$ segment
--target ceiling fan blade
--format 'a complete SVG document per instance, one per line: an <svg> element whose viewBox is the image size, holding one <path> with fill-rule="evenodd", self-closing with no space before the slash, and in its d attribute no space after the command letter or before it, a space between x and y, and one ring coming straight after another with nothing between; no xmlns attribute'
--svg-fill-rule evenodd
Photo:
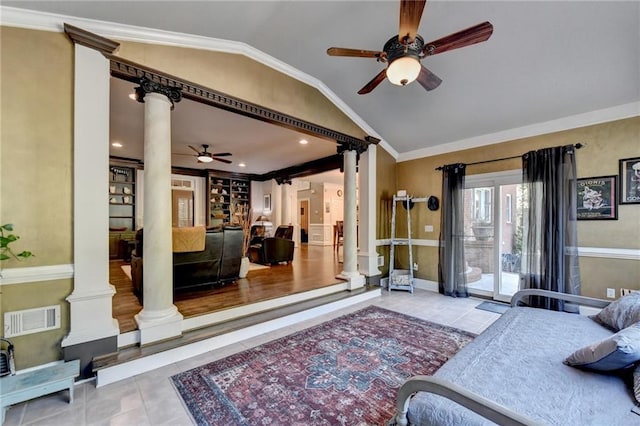
<svg viewBox="0 0 640 426"><path fill-rule="evenodd" d="M410 43L415 39L426 2L426 0L401 0L400 11L400 17L398 38L401 43L406 41Z"/></svg>
<svg viewBox="0 0 640 426"><path fill-rule="evenodd" d="M212 156L224 157L225 156L230 156L233 154L231 153L225 152L227 153L213 153Z"/></svg>
<svg viewBox="0 0 640 426"><path fill-rule="evenodd" d="M442 80L425 67L423 65L419 74L417 80L422 87L428 91L432 90L438 87L442 82Z"/></svg>
<svg viewBox="0 0 640 426"><path fill-rule="evenodd" d="M369 93L377 87L386 77L386 67L361 89L357 93L361 95Z"/></svg>
<svg viewBox="0 0 640 426"><path fill-rule="evenodd" d="M233 162L230 160L214 157L212 157L213 159L218 161L221 162L228 164L230 164Z"/></svg>
<svg viewBox="0 0 640 426"><path fill-rule="evenodd" d="M367 50L344 48L335 47L331 47L327 49L327 54L330 56L335 56L358 57L365 57L378 58L385 53L378 51Z"/></svg>
<svg viewBox="0 0 640 426"><path fill-rule="evenodd" d="M197 149L190 145L187 146L191 149L199 155L200 155L201 152Z"/></svg>
<svg viewBox="0 0 640 426"><path fill-rule="evenodd" d="M493 27L491 23L487 22L482 23L474 26L457 32L431 42L426 43L422 53L427 56L441 53L455 49L460 48L478 43L483 42L489 39L493 32Z"/></svg>

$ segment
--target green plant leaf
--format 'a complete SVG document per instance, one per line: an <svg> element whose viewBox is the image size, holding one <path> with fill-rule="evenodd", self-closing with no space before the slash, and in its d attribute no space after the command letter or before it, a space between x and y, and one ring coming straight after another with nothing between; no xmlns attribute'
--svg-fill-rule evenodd
<svg viewBox="0 0 640 426"><path fill-rule="evenodd" d="M3 253L1 254L0 255L0 261L5 260L11 259L10 258L10 257Z"/></svg>
<svg viewBox="0 0 640 426"><path fill-rule="evenodd" d="M28 251L23 251L17 255L17 257L26 258L24 259L31 257L35 257L35 256L32 252Z"/></svg>
<svg viewBox="0 0 640 426"><path fill-rule="evenodd" d="M9 231L13 231L13 224L5 224L0 227L3 229Z"/></svg>

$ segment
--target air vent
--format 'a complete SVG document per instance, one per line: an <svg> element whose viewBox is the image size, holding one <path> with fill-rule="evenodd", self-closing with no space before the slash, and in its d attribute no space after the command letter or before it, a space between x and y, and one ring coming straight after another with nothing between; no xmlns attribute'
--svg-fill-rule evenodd
<svg viewBox="0 0 640 426"><path fill-rule="evenodd" d="M384 256L378 256L377 261L377 266L379 267L383 267L384 265Z"/></svg>
<svg viewBox="0 0 640 426"><path fill-rule="evenodd" d="M35 333L52 329L60 328L60 305L18 311L8 312L4 313L4 337L11 337Z"/></svg>

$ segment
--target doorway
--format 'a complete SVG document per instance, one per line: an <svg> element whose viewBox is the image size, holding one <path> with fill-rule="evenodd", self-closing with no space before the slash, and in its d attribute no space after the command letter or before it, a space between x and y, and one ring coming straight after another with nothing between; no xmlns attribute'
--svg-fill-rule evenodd
<svg viewBox="0 0 640 426"><path fill-rule="evenodd" d="M523 187L520 170L501 173L468 176L465 183L464 204L464 226L465 234L464 243L467 285L470 293L496 300L508 302L519 287L519 277L522 249L523 222L522 217L522 195Z"/></svg>
<svg viewBox="0 0 640 426"><path fill-rule="evenodd" d="M300 225L301 240L299 241L302 243L308 243L309 227L309 199L300 199L298 205L299 203L299 215L298 222Z"/></svg>

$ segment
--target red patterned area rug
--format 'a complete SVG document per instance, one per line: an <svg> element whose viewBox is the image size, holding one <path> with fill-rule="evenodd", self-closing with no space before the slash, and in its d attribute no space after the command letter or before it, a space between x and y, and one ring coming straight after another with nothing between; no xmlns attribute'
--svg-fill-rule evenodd
<svg viewBox="0 0 640 426"><path fill-rule="evenodd" d="M377 307L371 306L366 308L209 364L172 376L173 382L197 425L380 425L393 416L396 391L406 379L415 375L430 375L476 336L467 332L429 322Z"/></svg>

